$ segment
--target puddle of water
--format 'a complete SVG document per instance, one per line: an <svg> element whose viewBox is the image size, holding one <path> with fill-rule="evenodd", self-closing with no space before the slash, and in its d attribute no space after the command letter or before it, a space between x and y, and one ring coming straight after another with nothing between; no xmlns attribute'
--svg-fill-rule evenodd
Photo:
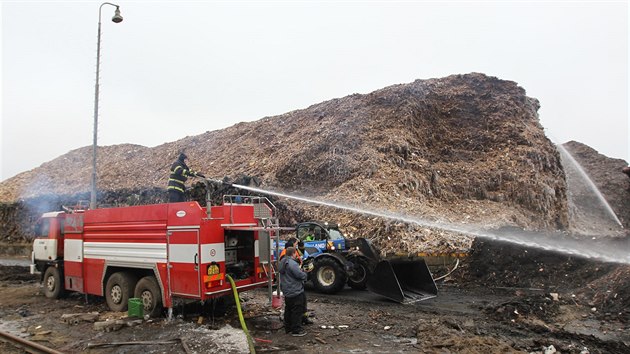
<svg viewBox="0 0 630 354"><path fill-rule="evenodd" d="M12 321L0 320L0 331L11 334L12 335L24 338L29 336L28 333L23 333L22 330L23 326L21 325L19 320L17 321Z"/></svg>

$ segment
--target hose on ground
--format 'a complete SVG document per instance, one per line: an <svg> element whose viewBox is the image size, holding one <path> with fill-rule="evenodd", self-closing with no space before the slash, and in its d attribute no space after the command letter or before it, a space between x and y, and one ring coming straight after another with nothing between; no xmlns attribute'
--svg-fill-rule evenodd
<svg viewBox="0 0 630 354"><path fill-rule="evenodd" d="M455 265L448 273L444 275L434 279L434 281L438 281L443 279L450 275L454 271L458 268L459 263L459 259L456 259L456 263Z"/></svg>
<svg viewBox="0 0 630 354"><path fill-rule="evenodd" d="M236 305L240 323L243 330L246 335L250 351L251 354L255 354L256 353L253 340L248 330L242 313L239 296L234 282L230 275L226 274L226 277L229 281L231 285Z"/></svg>

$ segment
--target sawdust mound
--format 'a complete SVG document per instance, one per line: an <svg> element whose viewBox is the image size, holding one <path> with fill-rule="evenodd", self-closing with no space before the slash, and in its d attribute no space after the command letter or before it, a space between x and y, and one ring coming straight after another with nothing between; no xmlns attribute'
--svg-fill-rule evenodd
<svg viewBox="0 0 630 354"><path fill-rule="evenodd" d="M542 289L546 292L570 293L576 296L573 301L585 306L596 308L600 315L630 322L630 266L604 262L563 254L549 250L534 249L508 243L476 239L472 246L473 251L462 268L463 272L458 273L463 283L481 284L489 287L524 288ZM610 205L625 228L620 231L618 224L612 232L604 221L611 218L607 215L601 215L602 208L590 187L574 175L578 172L565 167L569 184L571 231L585 232L588 237L582 237L581 243L585 249L600 242L608 243L613 249L626 250L630 249L630 202L630 179L620 171L627 165L625 161L604 156L586 145L572 141L562 145L568 150ZM502 314L510 314L514 312L503 310ZM548 306L540 306L539 309L548 309ZM518 309L522 314L525 309Z"/></svg>
<svg viewBox="0 0 630 354"><path fill-rule="evenodd" d="M446 223L472 223L498 227L508 225L531 229L551 229L567 227L566 185L559 155L554 146L545 136L537 117L538 101L525 95L525 90L513 82L474 73L391 86L365 95L356 94L316 104L307 108L249 123L240 123L225 129L208 132L151 148L129 144L100 147L98 158L99 190L103 193L123 190L138 193L146 189L165 188L168 168L180 150L185 150L191 161L191 167L213 177L234 180L240 176L255 177L261 188L305 196L364 210L369 214L282 199L282 210L295 210L282 220L289 224L296 217L340 222L347 232L372 239L386 252L397 251L410 252L469 248L472 238L450 231L442 231L423 226L421 219ZM89 191L91 158L91 148L85 147L70 152L35 169L18 175L0 184L0 201L10 202L50 195L73 195ZM382 217L395 215L421 221L412 223Z"/></svg>

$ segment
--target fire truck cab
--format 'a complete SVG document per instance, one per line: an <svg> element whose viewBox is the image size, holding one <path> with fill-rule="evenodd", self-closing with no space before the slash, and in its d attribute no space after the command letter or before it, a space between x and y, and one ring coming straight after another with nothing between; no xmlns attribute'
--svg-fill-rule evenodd
<svg viewBox="0 0 630 354"><path fill-rule="evenodd" d="M126 311L129 297L141 298L145 313L154 316L160 315L163 308L172 309L175 299L191 299L205 301L232 292L226 273L234 279L237 289L241 291L267 286L271 289L272 278L270 238L278 235L276 209L267 198L246 196L224 196L222 205L202 207L196 202L187 202L86 210L77 208L43 214L36 225L32 256L31 273L41 272L45 295L50 298L59 298L67 291L103 296L112 311Z"/></svg>

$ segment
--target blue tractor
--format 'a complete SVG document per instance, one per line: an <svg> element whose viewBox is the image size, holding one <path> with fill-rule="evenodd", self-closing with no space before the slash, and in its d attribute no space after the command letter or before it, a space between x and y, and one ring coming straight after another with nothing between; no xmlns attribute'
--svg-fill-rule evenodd
<svg viewBox="0 0 630 354"><path fill-rule="evenodd" d="M314 270L309 273L309 279L317 290L323 293L333 294L339 292L347 284L354 289L365 289L398 302L407 303L428 299L437 296L437 290L431 274L423 258L413 258L401 257L393 259L381 260L378 253L368 240L363 238L349 239L344 236L336 223L310 221L301 223L296 226L296 237L303 245L303 261L305 265L312 261ZM284 247L281 241L280 247Z"/></svg>

